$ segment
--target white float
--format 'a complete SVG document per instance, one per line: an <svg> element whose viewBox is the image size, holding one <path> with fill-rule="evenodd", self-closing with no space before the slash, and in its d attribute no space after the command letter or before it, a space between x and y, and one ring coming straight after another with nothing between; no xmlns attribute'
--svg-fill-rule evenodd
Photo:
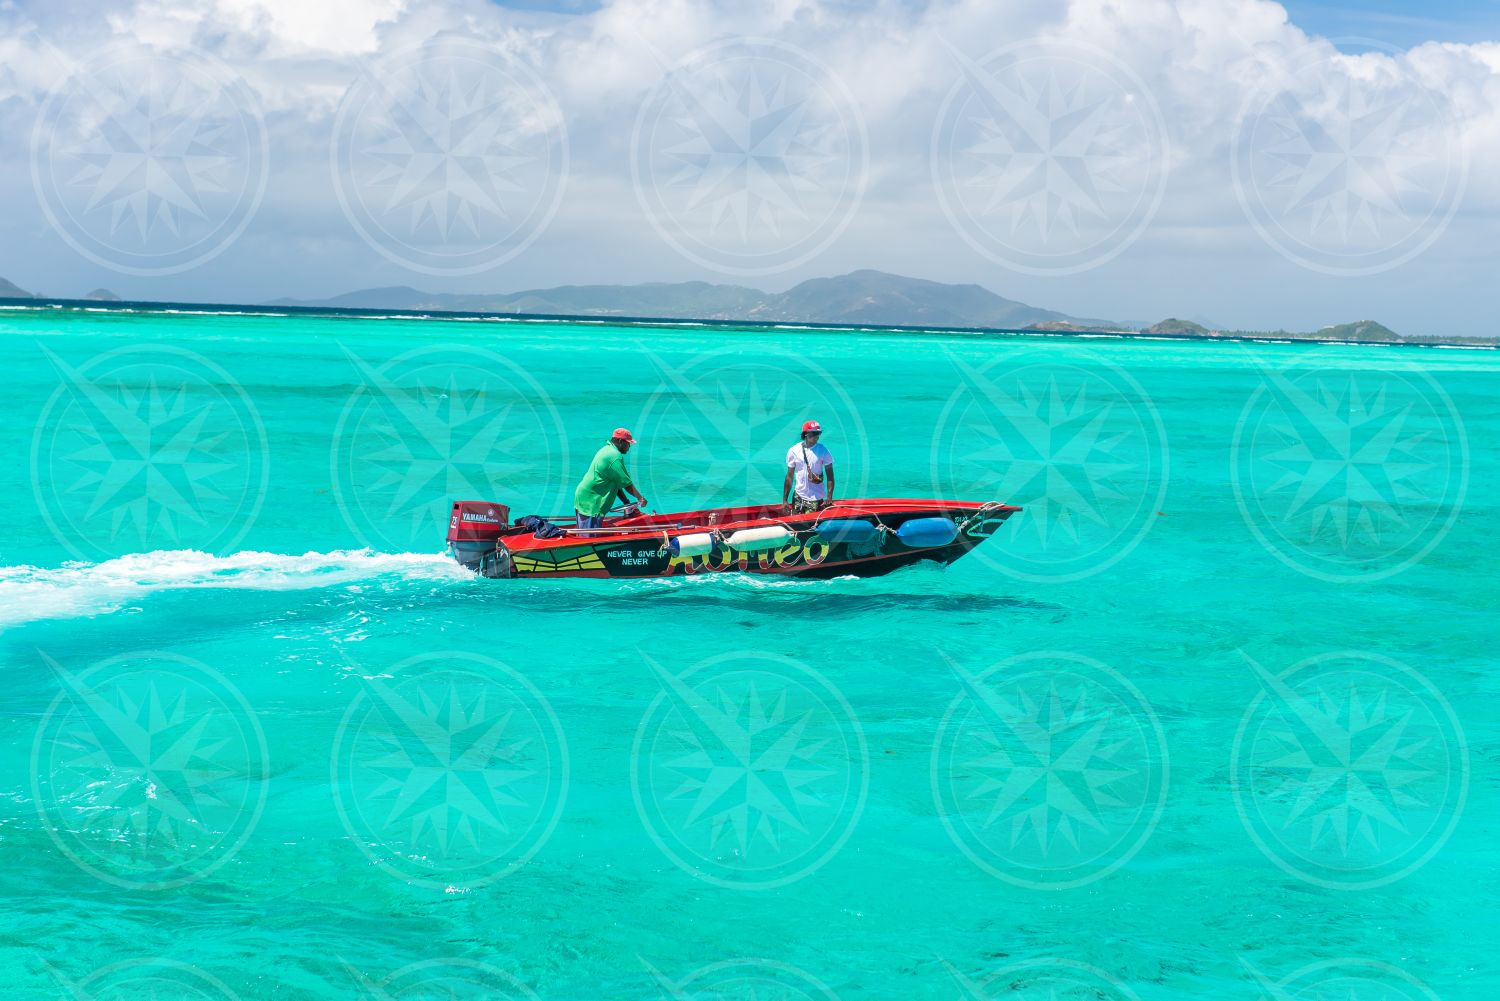
<svg viewBox="0 0 1500 1001"><path fill-rule="evenodd" d="M725 544L738 551L753 552L777 548L791 541L794 533L782 526L765 526L765 527L741 529L726 537Z"/></svg>
<svg viewBox="0 0 1500 1001"><path fill-rule="evenodd" d="M712 534L707 532L682 535L671 539L669 543L669 549L674 555L683 556L695 556L706 555L712 552L714 548L714 540Z"/></svg>

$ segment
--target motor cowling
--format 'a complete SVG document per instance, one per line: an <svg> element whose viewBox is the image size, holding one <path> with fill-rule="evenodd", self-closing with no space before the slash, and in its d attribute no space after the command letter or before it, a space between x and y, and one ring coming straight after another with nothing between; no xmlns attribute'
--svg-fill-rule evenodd
<svg viewBox="0 0 1500 1001"><path fill-rule="evenodd" d="M508 506L488 501L455 501L452 508L447 538L448 544L482 542L493 543L509 526L510 512Z"/></svg>

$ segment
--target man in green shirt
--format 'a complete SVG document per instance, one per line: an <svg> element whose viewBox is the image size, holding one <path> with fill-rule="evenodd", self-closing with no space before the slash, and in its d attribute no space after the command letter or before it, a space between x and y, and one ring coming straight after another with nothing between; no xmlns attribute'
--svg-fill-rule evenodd
<svg viewBox="0 0 1500 1001"><path fill-rule="evenodd" d="M612 506L617 496L633 495L642 507L647 505L646 497L635 487L622 459L636 441L628 429L616 428L610 441L598 450L575 492L575 505L578 529L601 528L604 516Z"/></svg>

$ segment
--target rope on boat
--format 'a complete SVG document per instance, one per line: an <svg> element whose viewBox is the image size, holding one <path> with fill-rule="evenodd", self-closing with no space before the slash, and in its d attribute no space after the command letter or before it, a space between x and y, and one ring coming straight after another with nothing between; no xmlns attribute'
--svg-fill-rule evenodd
<svg viewBox="0 0 1500 1001"><path fill-rule="evenodd" d="M970 525L977 522L981 523L985 520L993 517L1007 506L1000 502L985 502L968 517L957 522L959 533L965 533Z"/></svg>

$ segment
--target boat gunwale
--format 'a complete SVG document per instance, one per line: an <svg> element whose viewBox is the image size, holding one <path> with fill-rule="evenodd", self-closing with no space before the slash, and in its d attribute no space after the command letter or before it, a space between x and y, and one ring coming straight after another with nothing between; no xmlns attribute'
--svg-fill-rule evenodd
<svg viewBox="0 0 1500 1001"><path fill-rule="evenodd" d="M606 525L596 529L563 529L563 535L542 539L525 532L500 537L513 552L527 552L605 543L631 544L653 537L709 531L724 534L734 530L781 525L796 534L811 529L828 520L872 518L880 525L882 515L951 516L977 513L991 502L934 500L928 498L860 498L836 502L826 509L788 514L781 505L752 505L635 516L616 525ZM766 512L743 517L709 523L706 518L726 512L752 512ZM1017 505L999 504L996 510L1008 518L1022 509ZM676 518L673 522L654 522L659 518ZM706 519L696 523L689 519L700 518Z"/></svg>

